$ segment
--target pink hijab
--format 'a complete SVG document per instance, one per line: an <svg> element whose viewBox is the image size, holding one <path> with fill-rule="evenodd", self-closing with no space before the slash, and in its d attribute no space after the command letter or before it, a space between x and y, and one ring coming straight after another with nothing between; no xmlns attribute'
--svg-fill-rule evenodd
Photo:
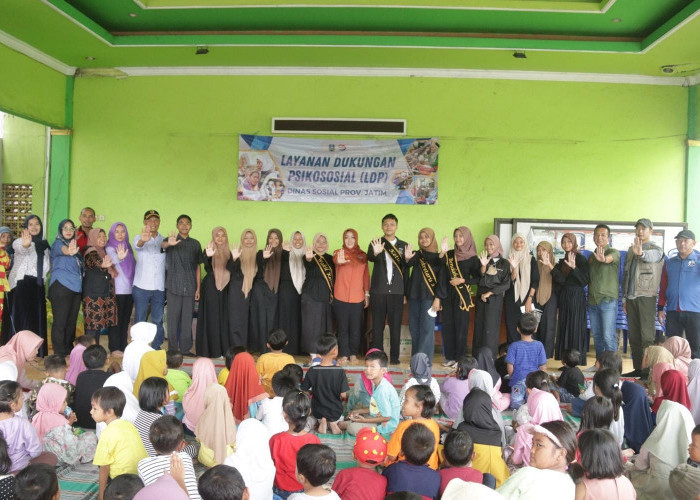
<svg viewBox="0 0 700 500"><path fill-rule="evenodd" d="M496 235L490 235L485 238L485 240L489 240L493 243L494 247L493 252L489 254L489 258L496 258L500 256L503 257L504 251L502 245L498 236Z"/></svg>
<svg viewBox="0 0 700 500"><path fill-rule="evenodd" d="M685 338L678 336L671 336L663 343L663 347L670 351L674 358L675 369L681 372L688 379L688 371L689 365L692 360L692 355L690 346L688 342Z"/></svg>
<svg viewBox="0 0 700 500"><path fill-rule="evenodd" d="M361 380L366 392L371 396L373 393L373 385L371 380L367 378L363 370L361 376ZM377 352L382 351L377 348L373 348L368 350L365 356L373 352ZM392 383L390 374L387 371L384 375L384 378L391 383Z"/></svg>
<svg viewBox="0 0 700 500"><path fill-rule="evenodd" d="M87 369L84 363L82 356L86 348L83 344L78 344L71 350L69 361L69 366L66 375L66 380L75 386L78 375Z"/></svg>
<svg viewBox="0 0 700 500"><path fill-rule="evenodd" d="M512 462L517 465L524 464L529 466L533 435L528 431L536 425L552 421L564 420L558 403L553 395L545 391L532 388L526 404L531 417L530 422L518 427L514 444L514 451L512 457Z"/></svg>
<svg viewBox="0 0 700 500"><path fill-rule="evenodd" d="M200 357L195 361L192 371L192 383L183 396L183 405L184 415L183 422L193 433L204 410L205 402L204 394L208 386L213 383L217 383L217 378L213 362L208 358Z"/></svg>
<svg viewBox="0 0 700 500"><path fill-rule="evenodd" d="M22 375L25 363L36 358L37 351L43 342L43 339L34 333L28 330L23 330L18 332L10 339L8 343L0 348L0 362L11 361L15 363L19 376Z"/></svg>
<svg viewBox="0 0 700 500"><path fill-rule="evenodd" d="M47 433L53 429L68 423L67 419L61 412L63 405L66 401L67 392L65 388L58 384L54 383L47 383L42 386L37 395L36 406L38 413L33 417L32 422L37 432L39 439L42 440Z"/></svg>

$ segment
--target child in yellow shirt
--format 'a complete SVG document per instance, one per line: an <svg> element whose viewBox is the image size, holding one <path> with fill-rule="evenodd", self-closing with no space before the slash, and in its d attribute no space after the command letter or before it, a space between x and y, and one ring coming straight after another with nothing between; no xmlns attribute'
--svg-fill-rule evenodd
<svg viewBox="0 0 700 500"><path fill-rule="evenodd" d="M281 351L286 346L288 342L286 333L281 329L275 329L270 332L267 345L271 352L263 354L258 358L256 365L256 370L259 376L263 387L271 397L275 397L271 385L272 376L287 365L295 363L294 358L290 355Z"/></svg>

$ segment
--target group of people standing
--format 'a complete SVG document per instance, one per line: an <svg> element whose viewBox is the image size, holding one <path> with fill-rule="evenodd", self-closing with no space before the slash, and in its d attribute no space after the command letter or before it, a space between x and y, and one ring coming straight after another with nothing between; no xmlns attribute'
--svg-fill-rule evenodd
<svg viewBox="0 0 700 500"><path fill-rule="evenodd" d="M409 304L412 351L433 357L435 318L441 310L444 365L451 366L466 352L471 310L475 308L473 352L485 347L498 354L503 307L509 344L520 339L516 326L523 311L541 314L536 338L543 342L547 358L575 349L581 354L580 365L587 361L587 311L597 352L617 349L616 321L618 294L621 281L623 307L627 314L635 372L642 370L643 350L654 342L654 326L659 292L659 320L666 318L663 308L668 302L668 335L685 333L696 356L700 345L700 270L693 232L685 230L675 236L679 252L665 267L663 250L652 241L653 222L640 218L635 225L636 238L622 262L620 253L610 246L610 228L602 223L594 229L595 249L587 259L579 250L577 236L567 232L560 238L565 257L555 261L553 244L542 240L531 253L526 236L514 234L507 258L497 235L487 236L480 254L469 227L461 226L453 230L453 246L446 237L438 244L433 228L420 229L415 247L397 237L398 218L390 213L381 219L382 237L371 240L366 252L361 249L356 229L343 230L343 246L330 254L327 235L318 232L308 246L304 233L294 230L286 241L279 229L270 229L260 250L254 229L244 229L239 242L231 243L225 227L214 227L211 240L204 248L189 234L193 222L185 213L177 218L176 230L166 237L159 233L160 215L155 209L145 212L142 230L131 241L125 223L115 222L108 231L93 227L96 212L89 207L82 209L78 228L70 219L62 220L53 245L44 240L40 217L28 215L21 236L13 241L8 228L0 228L0 265L9 276L9 281L0 268L0 284L4 287L3 344L17 331L27 329L46 339L45 280L50 271L48 294L53 313L52 342L55 354L69 354L81 304L87 333L108 332L110 351L122 351L126 347L128 324L135 308L135 322L146 321L148 311L158 330L152 347L159 349L165 338L163 326L164 306L167 298L169 343L186 355L193 355L192 320L197 302L196 352L200 356L215 358L240 345L252 352L265 352L269 332L279 327L287 333L286 353L317 355L317 342L324 333L337 331L340 363L355 362L360 351L364 308L372 311L370 348L384 349L384 326L388 322L390 363L398 364L401 321L404 304Z"/></svg>

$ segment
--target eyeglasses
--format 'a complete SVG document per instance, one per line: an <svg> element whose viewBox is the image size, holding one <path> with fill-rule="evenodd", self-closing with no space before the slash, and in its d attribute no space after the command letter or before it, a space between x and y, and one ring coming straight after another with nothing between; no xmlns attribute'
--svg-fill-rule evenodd
<svg viewBox="0 0 700 500"><path fill-rule="evenodd" d="M63 230L71 231L75 231L77 229L74 227L69 226L65 226L64 225Z"/></svg>

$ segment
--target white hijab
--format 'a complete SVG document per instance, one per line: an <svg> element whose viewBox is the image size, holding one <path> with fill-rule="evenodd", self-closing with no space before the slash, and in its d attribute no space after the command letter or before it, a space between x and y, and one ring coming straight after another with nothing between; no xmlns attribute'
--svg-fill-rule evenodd
<svg viewBox="0 0 700 500"><path fill-rule="evenodd" d="M668 400L664 400L658 409L656 426L642 446L655 456L671 467L675 467L680 464L685 462L688 457L688 448L691 441L691 434L695 424L689 410L681 404Z"/></svg>
<svg viewBox="0 0 700 500"><path fill-rule="evenodd" d="M224 460L224 464L236 468L243 478L252 500L269 500L273 498L272 488L276 470L272 460L268 443L271 436L270 432L264 424L255 418L249 418L242 421L238 427L236 435L235 452Z"/></svg>
<svg viewBox="0 0 700 500"><path fill-rule="evenodd" d="M132 423L134 422L140 409L138 401L133 393L133 383L127 372L121 371L108 377L102 387L117 387L125 396L126 400L126 404L122 414L121 419L128 421ZM107 425L104 422L96 423L96 433L98 437Z"/></svg>
<svg viewBox="0 0 700 500"><path fill-rule="evenodd" d="M521 303L524 303L530 288L531 262L530 249L526 237L519 233L517 233L512 237L510 251L510 257L514 256L519 259L518 268L514 282L514 292L515 300L520 299ZM515 251L513 248L513 244L516 238L521 238L524 243L524 248L520 251Z"/></svg>
<svg viewBox="0 0 700 500"><path fill-rule="evenodd" d="M300 295L305 278L305 274L306 272L304 262L306 248L306 244L304 234L300 231L294 231L291 236L290 241L291 248L289 254L289 262L290 272L295 288ZM298 233L301 235L303 243L301 249L296 249L293 245L293 236Z"/></svg>
<svg viewBox="0 0 700 500"><path fill-rule="evenodd" d="M688 374L689 383L687 387L692 407L691 413L696 424L700 424L700 359L694 359L689 363Z"/></svg>
<svg viewBox="0 0 700 500"><path fill-rule="evenodd" d="M122 364L122 368L129 376L133 384L136 379L139 369L142 356L147 352L152 351L150 344L154 339L157 331L156 324L145 322L140 322L133 325L130 330L132 340L125 349Z"/></svg>
<svg viewBox="0 0 700 500"><path fill-rule="evenodd" d="M16 364L12 361L8 360L0 363L0 381L10 380L13 381L17 381L18 376L18 372Z"/></svg>

